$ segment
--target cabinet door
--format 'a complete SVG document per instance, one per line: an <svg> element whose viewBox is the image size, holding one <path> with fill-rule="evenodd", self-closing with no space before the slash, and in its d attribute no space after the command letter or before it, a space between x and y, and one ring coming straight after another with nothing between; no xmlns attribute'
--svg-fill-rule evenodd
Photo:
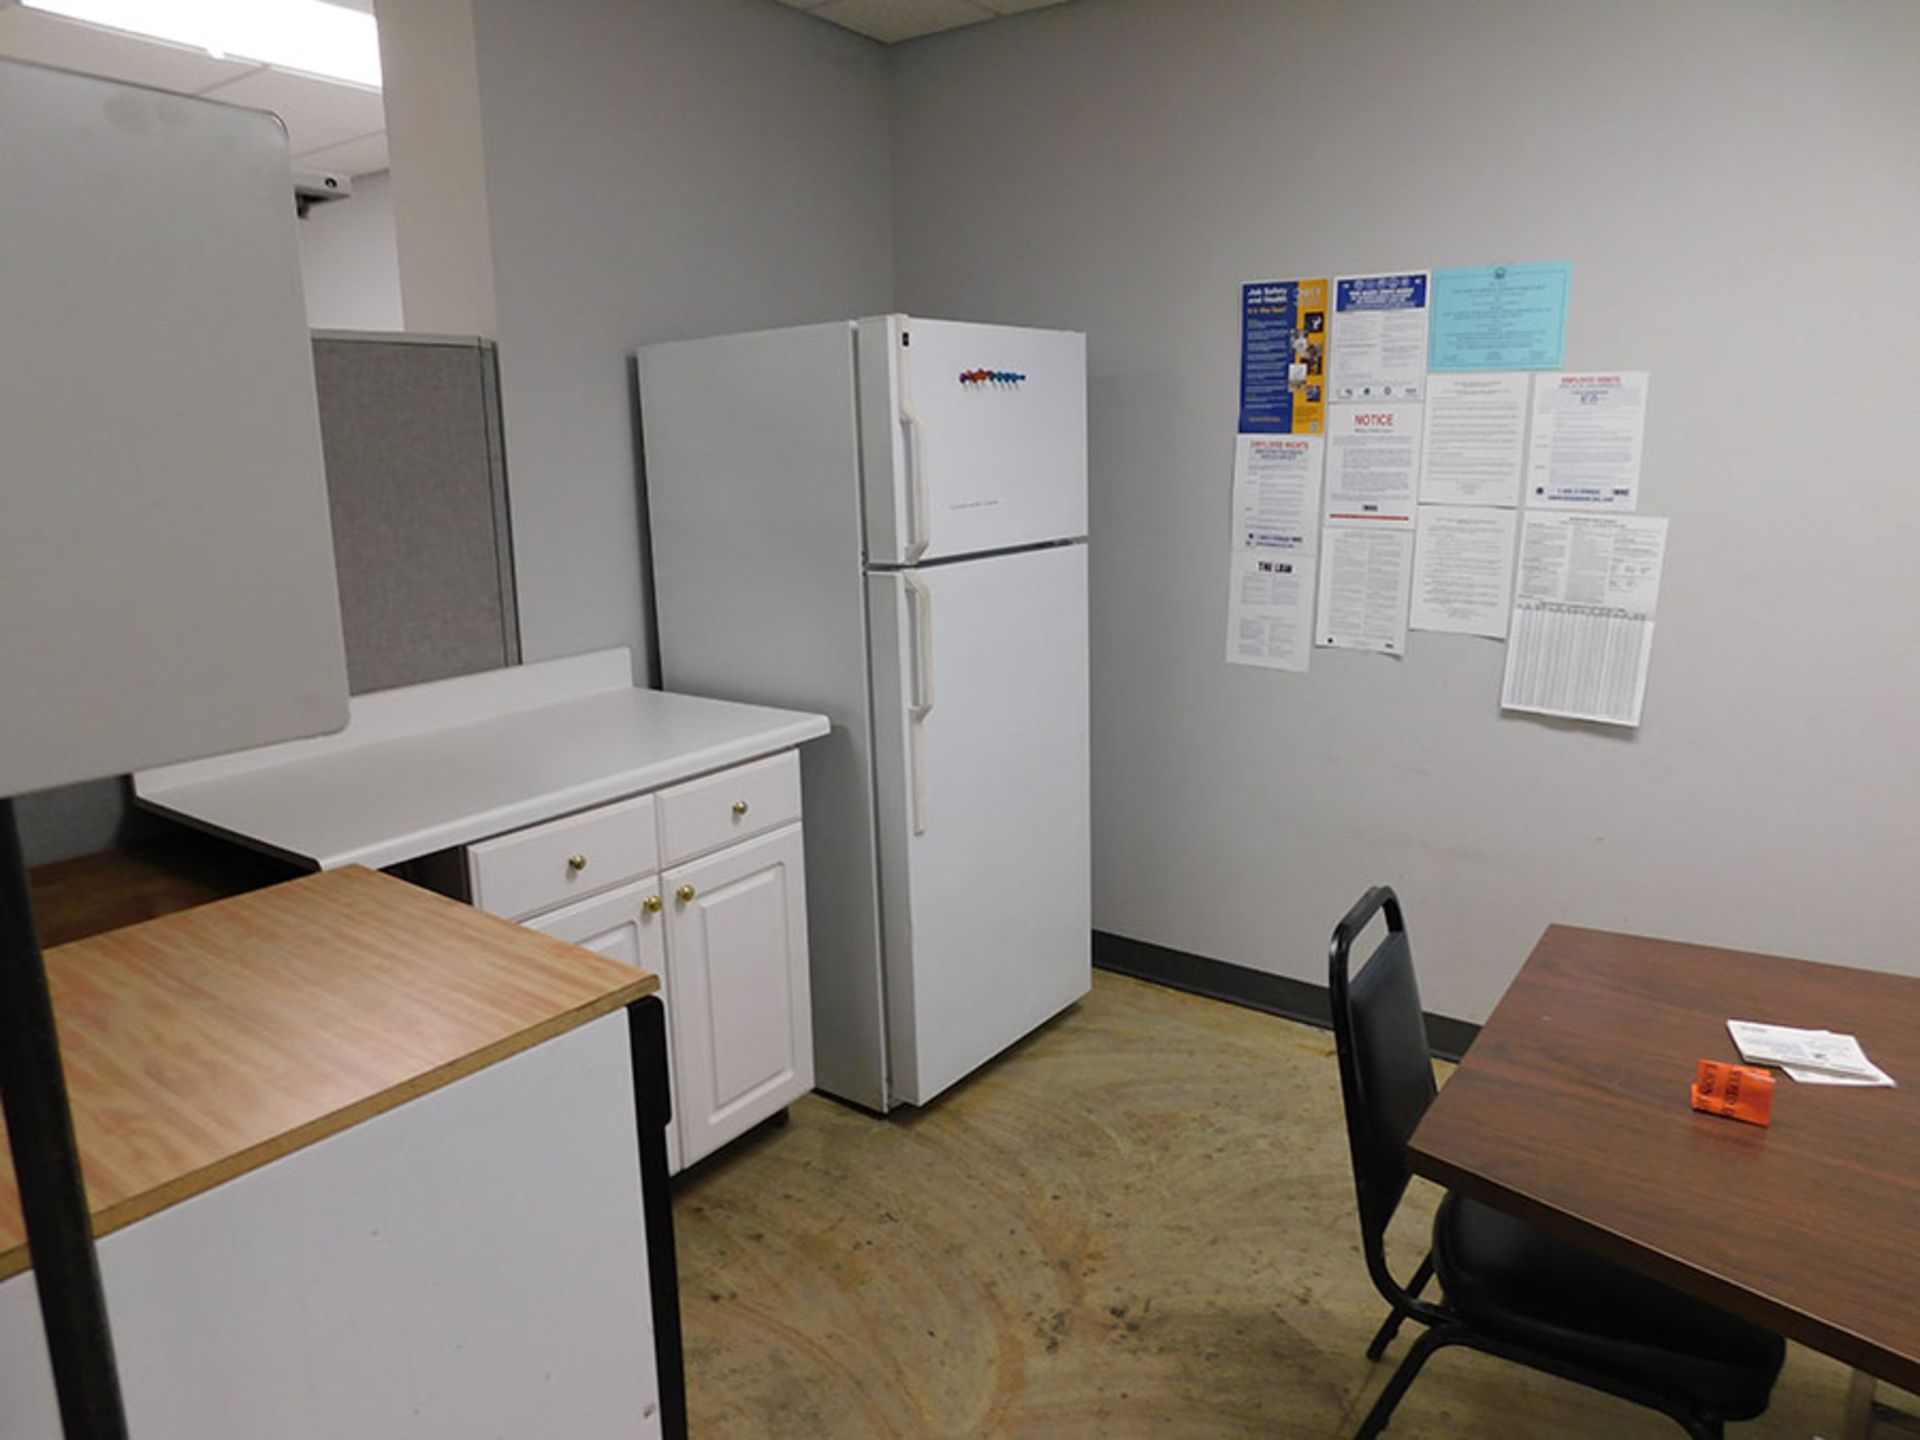
<svg viewBox="0 0 1920 1440"><path fill-rule="evenodd" d="M659 904L650 909L650 903L663 900L660 878L650 877L524 922L527 927L579 945L607 957L652 972L661 978L660 996L671 1017L674 1003L669 993L666 952L665 917ZM675 1059L668 1055L670 1098L677 1121L666 1129L666 1143L670 1173L681 1169L677 1116L681 1102L673 1092Z"/></svg>
<svg viewBox="0 0 1920 1440"><path fill-rule="evenodd" d="M795 824L666 873L670 917L668 955L682 1153L689 1164L773 1114L813 1086L812 1041L801 828Z"/></svg>

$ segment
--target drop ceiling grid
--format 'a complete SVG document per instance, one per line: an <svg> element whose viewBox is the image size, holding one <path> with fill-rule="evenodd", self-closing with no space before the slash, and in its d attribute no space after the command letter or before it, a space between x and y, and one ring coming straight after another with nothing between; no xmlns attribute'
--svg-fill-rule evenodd
<svg viewBox="0 0 1920 1440"><path fill-rule="evenodd" d="M195 48L124 34L0 0L0 55L277 113L288 128L290 152L300 168L327 169L356 176L387 168L383 96L377 91L318 79L256 63L217 58Z"/></svg>

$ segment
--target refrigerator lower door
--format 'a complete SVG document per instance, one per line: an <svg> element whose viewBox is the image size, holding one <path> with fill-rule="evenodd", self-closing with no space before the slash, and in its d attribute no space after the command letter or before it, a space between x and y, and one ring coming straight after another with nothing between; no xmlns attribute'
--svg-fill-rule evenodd
<svg viewBox="0 0 1920 1440"><path fill-rule="evenodd" d="M869 561L879 565L905 565L1082 536L1087 532L1085 337L1079 333L916 319L895 315L861 322L858 328L863 458Z"/></svg>
<svg viewBox="0 0 1920 1440"><path fill-rule="evenodd" d="M1090 990L1090 890L1087 551L1072 544L869 576L882 907L892 1100L923 1104Z"/></svg>

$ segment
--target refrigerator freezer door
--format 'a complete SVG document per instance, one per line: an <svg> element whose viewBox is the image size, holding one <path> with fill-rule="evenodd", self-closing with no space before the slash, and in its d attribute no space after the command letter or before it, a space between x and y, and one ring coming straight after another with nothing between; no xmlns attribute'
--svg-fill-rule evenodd
<svg viewBox="0 0 1920 1440"><path fill-rule="evenodd" d="M1087 530L1085 337L1076 333L913 319L898 315L861 322L859 359L869 561L877 565L910 564L1083 536Z"/></svg>
<svg viewBox="0 0 1920 1440"><path fill-rule="evenodd" d="M1072 544L869 577L881 862L892 1100L923 1104L1090 989L1090 880L1086 548Z"/></svg>

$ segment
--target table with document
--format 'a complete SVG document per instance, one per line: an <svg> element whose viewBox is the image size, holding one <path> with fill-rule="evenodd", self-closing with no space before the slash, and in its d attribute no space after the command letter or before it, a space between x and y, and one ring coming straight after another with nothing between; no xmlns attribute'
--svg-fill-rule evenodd
<svg viewBox="0 0 1920 1440"><path fill-rule="evenodd" d="M1427 1113L1411 1142L1412 1167L1420 1173L1910 1391L1920 1385L1920 1110L1920 978L1559 925L1549 927L1463 1062ZM1689 1085L1699 1059L1738 1060L1728 1021L1749 1017L1836 1038L1853 1037L1893 1086L1781 1081L1767 1129L1698 1113L1689 1106Z"/></svg>

